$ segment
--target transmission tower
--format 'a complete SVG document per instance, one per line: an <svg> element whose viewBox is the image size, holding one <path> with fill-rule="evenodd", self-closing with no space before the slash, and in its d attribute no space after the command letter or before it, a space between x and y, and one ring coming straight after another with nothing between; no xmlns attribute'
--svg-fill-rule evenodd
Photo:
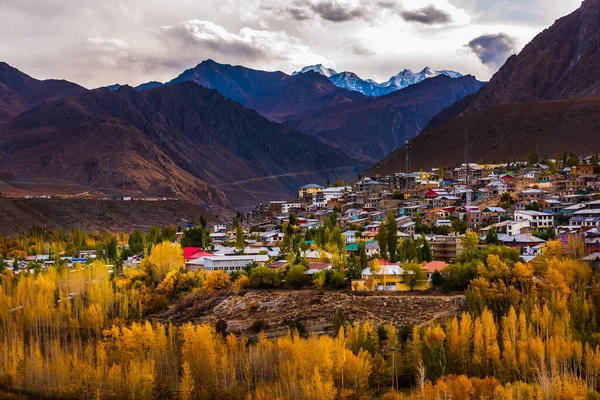
<svg viewBox="0 0 600 400"><path fill-rule="evenodd" d="M465 137L464 152L466 172L465 179L466 187L466 191L465 195L466 199L465 203L466 213L466 222L468 230L472 230L471 221L470 209L471 205L471 197L470 188L471 188L469 176L470 174L470 160L469 149L470 145L469 141L468 128L465 128Z"/></svg>

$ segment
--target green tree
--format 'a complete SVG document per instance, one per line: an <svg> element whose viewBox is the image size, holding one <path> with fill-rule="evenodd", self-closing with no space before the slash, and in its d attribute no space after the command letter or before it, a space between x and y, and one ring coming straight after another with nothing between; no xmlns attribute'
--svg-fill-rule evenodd
<svg viewBox="0 0 600 400"><path fill-rule="evenodd" d="M383 258L387 259L388 257L387 253L388 255L387 243L388 245L387 228L385 222L382 222L379 227L378 233L377 235L377 239L380 249L380 256Z"/></svg>
<svg viewBox="0 0 600 400"><path fill-rule="evenodd" d="M307 271L307 268L301 265L295 265L290 267L285 276L285 280L286 286L296 289L302 288L304 286L308 285L310 282L309 276L304 273Z"/></svg>
<svg viewBox="0 0 600 400"><path fill-rule="evenodd" d="M386 232L387 248L389 255L389 260L392 262L397 262L398 232L398 227L397 222L395 216L392 211L389 211L387 216L386 225Z"/></svg>
<svg viewBox="0 0 600 400"><path fill-rule="evenodd" d="M112 236L114 237L111 237L105 248L106 252L106 257L108 261L114 262L117 260L118 254L117 249L118 245L116 237Z"/></svg>
<svg viewBox="0 0 600 400"><path fill-rule="evenodd" d="M488 230L486 237L486 244L491 245L498 245L500 244L499 240L498 235L495 228L492 228Z"/></svg>
<svg viewBox="0 0 600 400"><path fill-rule="evenodd" d="M281 280L277 272L274 271L267 267L255 267L250 271L249 276L249 286L253 288L273 288L279 286Z"/></svg>
<svg viewBox="0 0 600 400"><path fill-rule="evenodd" d="M428 240L423 236L422 238L423 244L422 249L421 247L422 253L422 261L432 262L433 258L432 251Z"/></svg>
<svg viewBox="0 0 600 400"><path fill-rule="evenodd" d="M403 265L402 269L403 268L405 272L405 283L409 286L411 291L413 291L415 286L418 282L427 279L427 273L420 264L413 262L408 263Z"/></svg>
<svg viewBox="0 0 600 400"><path fill-rule="evenodd" d="M236 229L236 248L242 250L245 248L244 233L241 223L238 222Z"/></svg>

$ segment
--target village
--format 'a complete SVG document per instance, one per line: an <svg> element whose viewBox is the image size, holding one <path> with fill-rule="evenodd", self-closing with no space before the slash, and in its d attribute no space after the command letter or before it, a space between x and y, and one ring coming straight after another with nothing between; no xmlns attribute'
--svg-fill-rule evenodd
<svg viewBox="0 0 600 400"><path fill-rule="evenodd" d="M347 185L343 181L327 187L311 183L299 188L296 198L260 204L252 211L238 215L232 223L220 223L202 227L190 222L174 234L172 242L181 243L186 270L207 272L222 271L231 275L247 274L255 267L266 267L283 285L291 267L296 266L306 277L293 287L308 287L323 277L323 282L338 282L330 286L358 291L426 291L439 286L441 273L458 259L469 242L480 248L492 245L507 246L516 250L524 262L530 262L543 252L548 240L558 240L568 253L573 253L596 270L600 265L600 170L596 156L569 161L569 165L564 161L528 162L486 165L464 164L454 168L382 176L376 171L375 176L363 177ZM16 272L34 272L35 266L44 269L58 262L70 267L108 258L94 250L82 250L71 256L54 257L49 254L28 255L19 259L7 259L2 262ZM144 251L133 254L126 244L118 248L120 255L130 254L122 259L124 266L137 267L144 259ZM198 230L205 239L189 240Z"/></svg>

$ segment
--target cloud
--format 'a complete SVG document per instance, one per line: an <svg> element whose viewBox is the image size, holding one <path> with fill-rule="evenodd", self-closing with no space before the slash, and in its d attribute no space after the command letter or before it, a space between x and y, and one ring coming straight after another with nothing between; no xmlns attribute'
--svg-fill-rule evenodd
<svg viewBox="0 0 600 400"><path fill-rule="evenodd" d="M497 34L488 34L480 36L470 41L467 46L469 50L475 54L481 61L486 66L493 69L499 69L504 63L509 56L516 53L517 44L514 38L504 33L499 33Z"/></svg>
<svg viewBox="0 0 600 400"><path fill-rule="evenodd" d="M294 65L303 65L310 62L317 63L328 63L328 60L315 53L308 47L295 38L282 31L258 30L247 27L240 29L238 33L234 33L221 26L209 21L201 21L196 19L183 22L175 26L163 27L159 35L165 49L169 49L168 56L180 59L185 54L184 60L189 61L214 57L223 62L232 62L253 65L259 64L265 67L277 68L288 63Z"/></svg>
<svg viewBox="0 0 600 400"><path fill-rule="evenodd" d="M311 14L305 9L298 7L288 7L286 10L292 18L298 21L303 21L311 19Z"/></svg>
<svg viewBox="0 0 600 400"><path fill-rule="evenodd" d="M407 10L401 12L401 15L404 20L408 22L416 22L428 25L445 24L452 22L452 15L446 11L437 8L431 4L427 6L420 9L411 11Z"/></svg>
<svg viewBox="0 0 600 400"><path fill-rule="evenodd" d="M359 6L355 7L349 4L341 4L336 1L326 1L313 4L311 6L312 11L320 16L322 19L333 22L344 22L353 20L366 18L367 14L365 8Z"/></svg>
<svg viewBox="0 0 600 400"><path fill-rule="evenodd" d="M361 56L372 56L376 55L376 52L375 52L371 49L362 43L355 43L350 46L350 53L354 55Z"/></svg>

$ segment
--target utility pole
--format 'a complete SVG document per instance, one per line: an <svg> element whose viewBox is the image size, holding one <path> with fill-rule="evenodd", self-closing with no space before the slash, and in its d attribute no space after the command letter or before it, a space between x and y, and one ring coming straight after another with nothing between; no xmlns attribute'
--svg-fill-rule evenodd
<svg viewBox="0 0 600 400"><path fill-rule="evenodd" d="M405 142L406 160L406 173L409 174L411 173L410 157L411 145L410 140L407 138Z"/></svg>
<svg viewBox="0 0 600 400"><path fill-rule="evenodd" d="M470 182L470 161L469 148L470 142L469 144L468 128L465 128L465 145L464 152L466 171L465 181L466 185L466 194L465 192L466 199L465 203L466 213L466 218L467 230L472 230L471 221L470 211L471 203L471 195L470 191L471 187Z"/></svg>

